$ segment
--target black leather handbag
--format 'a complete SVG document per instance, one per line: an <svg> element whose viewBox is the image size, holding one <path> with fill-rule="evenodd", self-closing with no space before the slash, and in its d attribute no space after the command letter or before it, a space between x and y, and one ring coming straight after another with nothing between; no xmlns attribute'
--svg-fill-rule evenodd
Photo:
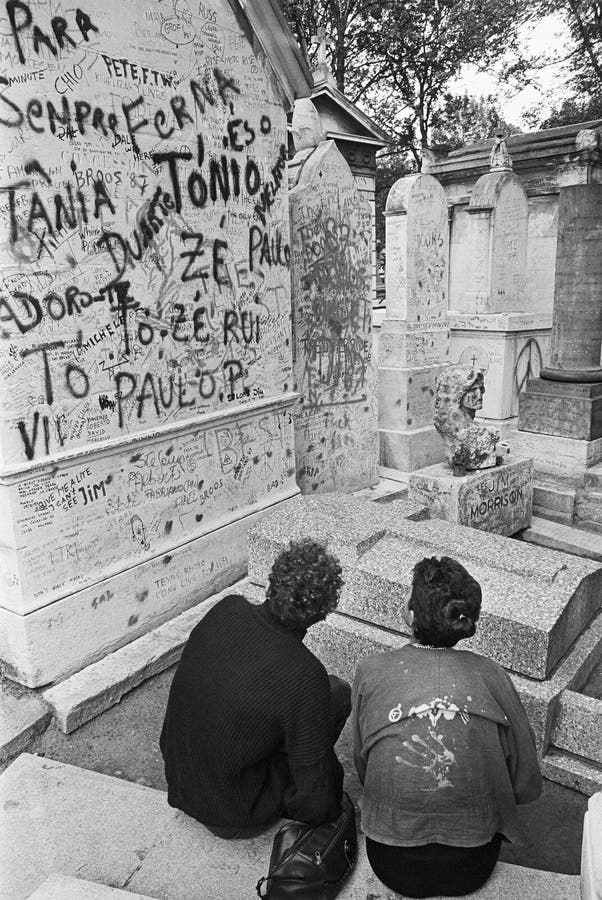
<svg viewBox="0 0 602 900"><path fill-rule="evenodd" d="M352 871L357 855L357 838L354 807L348 795L344 792L342 802L342 812L336 820L316 826L295 822L290 822L281 827L275 835L267 877L260 879L256 887L258 896L270 900L333 900Z"/></svg>

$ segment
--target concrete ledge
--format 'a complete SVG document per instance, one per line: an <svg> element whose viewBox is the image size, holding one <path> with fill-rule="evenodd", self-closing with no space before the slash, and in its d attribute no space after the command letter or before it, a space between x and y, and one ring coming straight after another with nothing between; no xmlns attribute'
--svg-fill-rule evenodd
<svg viewBox="0 0 602 900"><path fill-rule="evenodd" d="M602 768L591 764L588 760L553 749L540 760L541 774L549 780L582 793L589 796L602 790Z"/></svg>
<svg viewBox="0 0 602 900"><path fill-rule="evenodd" d="M44 699L54 714L57 724L64 733L69 733L120 701L123 696L147 679L176 663L192 629L224 595L238 591L238 582L145 635L43 692Z"/></svg>
<svg viewBox="0 0 602 900"><path fill-rule="evenodd" d="M45 730L50 722L51 714L39 696L16 686L5 682L0 688L0 764L4 763L16 756L27 748L34 737Z"/></svg>
<svg viewBox="0 0 602 900"><path fill-rule="evenodd" d="M104 885L58 874L52 875L30 895L29 900L151 900L153 899L139 894L134 894Z"/></svg>
<svg viewBox="0 0 602 900"><path fill-rule="evenodd" d="M585 757L597 764L602 765L602 700L573 692L565 689L560 695L556 719L552 734L552 744L557 748L573 754Z"/></svg>

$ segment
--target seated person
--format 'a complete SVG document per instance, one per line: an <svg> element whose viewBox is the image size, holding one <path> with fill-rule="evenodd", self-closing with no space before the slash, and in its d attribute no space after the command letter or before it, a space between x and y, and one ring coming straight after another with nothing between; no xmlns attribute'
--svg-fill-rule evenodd
<svg viewBox="0 0 602 900"><path fill-rule="evenodd" d="M303 643L306 630L336 608L342 583L341 567L322 545L307 540L292 544L277 557L270 574L265 603L255 606L240 595L229 595L217 602L191 632L172 682L160 743L165 765L169 804L196 818L220 838L249 837L262 832L281 816L315 825L338 817L342 795L343 772L333 747L350 712L350 684L331 675Z"/></svg>
<svg viewBox="0 0 602 900"><path fill-rule="evenodd" d="M365 658L358 666L352 693L354 760L363 787L362 820L369 862L377 877L389 888L408 897L459 896L473 892L486 882L496 865L502 839L521 842L522 836L516 805L534 801L540 794L542 784L532 731L512 681L496 662L469 651L454 650L459 640L474 635L481 605L481 585L455 560L445 557L424 559L415 566L412 585L405 602L404 619L413 631L414 641L403 648Z"/></svg>

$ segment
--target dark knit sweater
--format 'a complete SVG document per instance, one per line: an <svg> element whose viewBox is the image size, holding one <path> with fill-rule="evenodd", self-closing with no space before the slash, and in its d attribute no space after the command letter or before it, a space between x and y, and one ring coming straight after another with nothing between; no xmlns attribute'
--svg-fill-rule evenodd
<svg viewBox="0 0 602 900"><path fill-rule="evenodd" d="M304 634L286 629L271 616L266 604L255 606L239 595L229 595L215 605L192 631L172 682L160 743L165 763L169 804L213 827L250 827L264 824L282 814L314 825L338 815L342 789L343 771L332 748L330 685L325 668L302 642Z"/></svg>

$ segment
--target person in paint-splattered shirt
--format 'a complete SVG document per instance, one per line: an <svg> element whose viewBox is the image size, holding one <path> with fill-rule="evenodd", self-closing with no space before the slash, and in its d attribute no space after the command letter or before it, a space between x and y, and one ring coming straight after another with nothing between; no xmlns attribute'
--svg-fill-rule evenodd
<svg viewBox="0 0 602 900"><path fill-rule="evenodd" d="M413 632L415 641L398 650L369 657L359 663L352 692L352 712L355 764L363 787L362 826L366 836L367 853L373 871L388 887L408 897L457 896L473 892L483 885L495 867L502 840L523 841L516 805L536 800L542 788L533 734L516 691L509 677L497 663L474 653L454 649L459 640L474 635L481 605L481 585L455 560L445 557L421 560L414 569L413 583L405 602L404 617Z"/></svg>

